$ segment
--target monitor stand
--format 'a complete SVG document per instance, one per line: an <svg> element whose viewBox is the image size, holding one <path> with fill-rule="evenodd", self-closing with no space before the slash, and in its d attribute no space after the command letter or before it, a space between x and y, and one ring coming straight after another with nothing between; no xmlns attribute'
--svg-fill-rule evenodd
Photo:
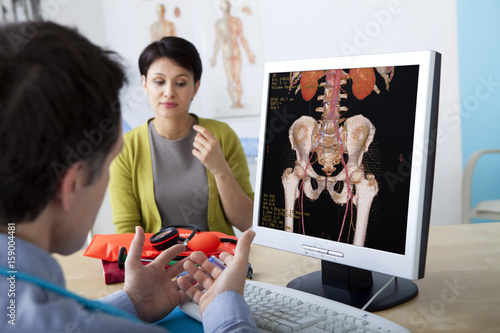
<svg viewBox="0 0 500 333"><path fill-rule="evenodd" d="M388 282L391 276L327 261L321 260L322 267L321 271L317 271L297 278L289 282L287 287L303 291L356 307L361 308ZM413 281L401 278L395 278L375 299L365 310L372 312L387 309L403 303L415 297L418 292L418 287Z"/></svg>

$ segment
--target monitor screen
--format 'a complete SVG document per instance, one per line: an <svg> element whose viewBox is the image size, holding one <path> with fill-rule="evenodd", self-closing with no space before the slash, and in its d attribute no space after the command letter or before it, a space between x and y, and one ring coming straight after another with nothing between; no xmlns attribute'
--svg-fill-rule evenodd
<svg viewBox="0 0 500 333"><path fill-rule="evenodd" d="M266 63L265 70L253 228L256 232L255 243L320 259L326 262L413 280L422 278L424 273L432 191L439 88L440 54L432 51L398 53Z"/></svg>

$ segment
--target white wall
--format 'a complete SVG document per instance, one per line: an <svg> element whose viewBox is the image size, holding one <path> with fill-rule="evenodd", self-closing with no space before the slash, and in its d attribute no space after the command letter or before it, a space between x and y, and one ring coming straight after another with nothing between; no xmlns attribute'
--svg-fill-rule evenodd
<svg viewBox="0 0 500 333"><path fill-rule="evenodd" d="M102 0L41 0L40 4L42 15L45 20L51 20L64 25L78 28L79 32L86 36L90 40L98 45L105 46L107 45L107 39L106 35L103 31L104 13L102 9Z"/></svg>
<svg viewBox="0 0 500 333"><path fill-rule="evenodd" d="M448 115L455 111L459 101L457 32L456 21L456 0L422 0L418 1L404 0L375 1L369 0L347 1L331 0L263 0L258 2L262 24L261 28L265 60L270 61L339 56L358 54L381 53L432 49L442 53L442 70L439 127L440 137L438 141L431 225L455 224L460 222L461 144L460 128L450 122ZM142 38L135 29L141 1L97 0L64 0L65 4L52 18L59 22L75 25L95 43L112 48L125 55L132 67L130 71L133 83L137 84L136 60L141 50L130 48ZM123 110L146 120L151 114L146 101L140 94L140 90L133 89L123 96L128 99ZM225 119L241 137L257 137L259 132L259 117ZM109 224L109 204L105 200L97 224ZM193 106L203 115L203 103L196 100Z"/></svg>
<svg viewBox="0 0 500 333"><path fill-rule="evenodd" d="M267 61L289 60L307 58L316 58L349 55L345 52L354 49L361 54L382 53L431 49L442 53L442 68L439 125L439 138L437 148L434 192L431 219L431 225L460 224L462 162L460 128L446 116L456 111L456 106L460 104L459 95L458 57L456 11L456 0L443 0L439 1L427 0L414 1L396 0L383 1L361 0L355 1L323 0L274 0L260 2L260 7L265 54Z"/></svg>

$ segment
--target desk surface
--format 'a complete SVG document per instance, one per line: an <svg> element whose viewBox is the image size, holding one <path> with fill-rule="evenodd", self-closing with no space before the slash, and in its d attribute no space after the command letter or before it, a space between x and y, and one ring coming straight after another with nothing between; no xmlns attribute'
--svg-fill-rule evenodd
<svg viewBox="0 0 500 333"><path fill-rule="evenodd" d="M500 223L485 223L481 224L442 226L431 227L430 231L425 278L417 281L420 293L413 300L389 310L381 311L375 313L410 329L413 332L500 332ZM320 269L320 260L276 250L252 244L250 261L254 270L254 280L281 285L286 285L291 279ZM86 297L93 298L102 297L120 289L123 284L105 285L100 261L82 256L83 250L69 256L55 256L62 266L66 279L68 289Z"/></svg>

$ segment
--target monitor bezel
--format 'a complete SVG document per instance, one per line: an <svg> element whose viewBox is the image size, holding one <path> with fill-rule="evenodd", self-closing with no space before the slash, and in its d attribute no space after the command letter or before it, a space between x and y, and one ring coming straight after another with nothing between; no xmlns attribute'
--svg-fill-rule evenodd
<svg viewBox="0 0 500 333"><path fill-rule="evenodd" d="M257 166L253 218L253 230L257 233L254 242L256 244L350 266L414 280L422 278L424 274L428 232L430 221L430 201L432 190L435 144L437 116L437 103L439 88L440 54L434 51L409 52L367 55L288 61L266 62L264 69L263 95ZM415 119L415 124L410 181L410 188L405 250L404 254L397 254L365 247L361 247L265 227L259 226L259 214L261 197L263 161L265 141L268 129L266 125L268 108L270 74L284 72L390 66L405 66L408 65L419 65ZM342 253L343 258L310 251L304 250L302 244Z"/></svg>

